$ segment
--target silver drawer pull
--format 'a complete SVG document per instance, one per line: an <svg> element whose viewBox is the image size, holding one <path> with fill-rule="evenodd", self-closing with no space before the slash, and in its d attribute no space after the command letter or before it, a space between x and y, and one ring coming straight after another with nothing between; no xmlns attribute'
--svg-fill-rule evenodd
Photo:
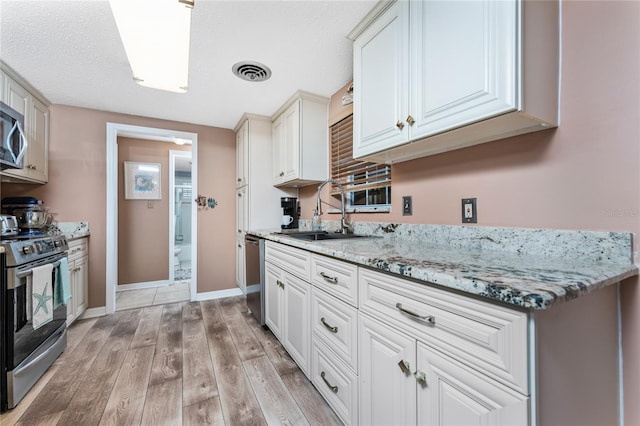
<svg viewBox="0 0 640 426"><path fill-rule="evenodd" d="M337 284L338 280L338 278L336 277L332 277L327 275L323 272L320 272L320 274L324 280L328 282L333 284Z"/></svg>
<svg viewBox="0 0 640 426"><path fill-rule="evenodd" d="M326 323L324 316L320 321L327 329L333 333L337 333L338 329L338 327L336 326L330 326L330 325Z"/></svg>
<svg viewBox="0 0 640 426"><path fill-rule="evenodd" d="M426 375L424 372L417 370L413 373L416 380L422 387L425 387L427 383L426 382Z"/></svg>
<svg viewBox="0 0 640 426"><path fill-rule="evenodd" d="M403 308L401 303L396 303L395 307L400 311L403 313L408 315L428 322L431 324L435 324L435 317L431 315L420 315L416 313L409 310Z"/></svg>
<svg viewBox="0 0 640 426"><path fill-rule="evenodd" d="M400 360L398 363L398 365L403 373L406 375L409 375L410 373L410 363L404 360Z"/></svg>
<svg viewBox="0 0 640 426"><path fill-rule="evenodd" d="M331 385L327 380L325 377L325 373L326 372L322 371L320 376L329 389L334 393L337 393L338 391L338 386L336 385Z"/></svg>

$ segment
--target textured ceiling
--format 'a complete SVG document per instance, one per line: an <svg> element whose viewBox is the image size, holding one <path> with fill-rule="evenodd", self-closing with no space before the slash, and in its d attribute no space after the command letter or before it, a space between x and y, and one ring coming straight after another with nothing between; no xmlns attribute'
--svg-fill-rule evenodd
<svg viewBox="0 0 640 426"><path fill-rule="evenodd" d="M192 13L192 30L190 54L189 90L185 95L145 88L134 83L128 63L108 2L92 0L66 1L0 0L0 58L29 82L53 103L229 128L233 128L244 112L271 115L298 89L329 96L352 78L352 42L345 37L377 1L269 1L237 1L197 0ZM243 81L232 74L231 69L234 63L245 60L261 62L271 68L273 75L270 80L260 83Z"/></svg>

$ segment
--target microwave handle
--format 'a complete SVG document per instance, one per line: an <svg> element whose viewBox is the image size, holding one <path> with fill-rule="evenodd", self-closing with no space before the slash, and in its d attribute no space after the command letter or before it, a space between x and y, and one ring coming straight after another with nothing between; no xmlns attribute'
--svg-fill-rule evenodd
<svg viewBox="0 0 640 426"><path fill-rule="evenodd" d="M7 136L6 141L6 145L12 157L15 164L20 164L25 154L28 145L27 140L25 136L19 121L16 121L13 127ZM13 135L18 130L21 143L20 151L17 156L13 151L11 140Z"/></svg>

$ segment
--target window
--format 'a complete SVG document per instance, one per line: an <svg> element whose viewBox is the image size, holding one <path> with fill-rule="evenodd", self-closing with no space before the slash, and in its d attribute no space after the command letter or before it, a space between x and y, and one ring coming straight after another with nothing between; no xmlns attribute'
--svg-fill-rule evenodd
<svg viewBox="0 0 640 426"><path fill-rule="evenodd" d="M391 171L389 165L374 163L353 159L352 155L353 147L353 116L351 115L330 127L331 141L331 178L339 181L343 185L348 209L352 211L389 211L391 202ZM339 195L338 189L334 186L332 195Z"/></svg>

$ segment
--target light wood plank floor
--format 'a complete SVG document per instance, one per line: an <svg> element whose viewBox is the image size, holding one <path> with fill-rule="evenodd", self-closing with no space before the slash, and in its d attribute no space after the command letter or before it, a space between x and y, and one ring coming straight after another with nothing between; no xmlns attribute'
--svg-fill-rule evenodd
<svg viewBox="0 0 640 426"><path fill-rule="evenodd" d="M262 329L247 311L244 298L235 297L203 302L182 302L121 311L109 316L77 322L68 331L68 346L66 350L16 408L0 416L1 426L18 425L209 425L245 425L287 424L340 425L340 421L269 330Z"/></svg>

